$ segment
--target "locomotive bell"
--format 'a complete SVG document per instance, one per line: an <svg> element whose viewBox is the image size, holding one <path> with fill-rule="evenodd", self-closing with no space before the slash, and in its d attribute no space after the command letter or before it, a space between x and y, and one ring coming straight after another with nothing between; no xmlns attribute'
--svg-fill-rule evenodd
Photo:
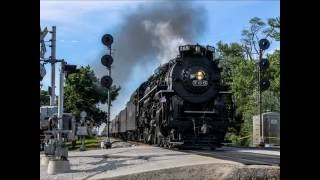
<svg viewBox="0 0 320 180"><path fill-rule="evenodd" d="M113 57L110 55L104 55L103 57L102 55L101 62L102 64L107 67L110 68L112 63L113 63Z"/></svg>
<svg viewBox="0 0 320 180"><path fill-rule="evenodd" d="M113 81L111 77L109 76L103 76L101 79L101 85L107 88L111 88L109 87L111 86Z"/></svg>
<svg viewBox="0 0 320 180"><path fill-rule="evenodd" d="M102 42L105 46L110 47L113 42L113 38L112 35L108 34L105 34L102 38L101 40Z"/></svg>
<svg viewBox="0 0 320 180"><path fill-rule="evenodd" d="M269 48L270 44L270 42L266 39L261 39L259 42L259 46L261 50L265 50Z"/></svg>

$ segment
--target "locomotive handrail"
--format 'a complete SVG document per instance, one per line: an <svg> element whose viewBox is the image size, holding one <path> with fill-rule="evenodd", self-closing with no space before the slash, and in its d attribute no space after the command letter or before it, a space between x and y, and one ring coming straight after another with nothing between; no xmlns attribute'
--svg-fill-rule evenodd
<svg viewBox="0 0 320 180"><path fill-rule="evenodd" d="M146 99L149 95L150 93L154 91L157 87L157 85L152 89L143 97L139 100L139 103Z"/></svg>

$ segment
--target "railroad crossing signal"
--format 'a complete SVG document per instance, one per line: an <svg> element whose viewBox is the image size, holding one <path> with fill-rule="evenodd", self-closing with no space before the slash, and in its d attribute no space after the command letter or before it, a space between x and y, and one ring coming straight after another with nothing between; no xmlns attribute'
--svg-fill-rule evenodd
<svg viewBox="0 0 320 180"><path fill-rule="evenodd" d="M71 74L76 73L80 71L81 70L76 68L78 67L76 65L72 65L64 64L63 66L63 70L66 74L66 78L67 77Z"/></svg>
<svg viewBox="0 0 320 180"><path fill-rule="evenodd" d="M73 72L77 71L76 70L76 65L66 65L68 64L64 65L64 71Z"/></svg>
<svg viewBox="0 0 320 180"><path fill-rule="evenodd" d="M40 28L40 41L42 41L46 35L47 35L49 31L48 30L46 26L44 30L41 30L41 26Z"/></svg>

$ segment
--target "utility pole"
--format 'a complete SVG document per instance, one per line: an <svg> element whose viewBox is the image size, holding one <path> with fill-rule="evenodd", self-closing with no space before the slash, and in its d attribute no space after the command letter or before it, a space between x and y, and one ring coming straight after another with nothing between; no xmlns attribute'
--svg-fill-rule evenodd
<svg viewBox="0 0 320 180"><path fill-rule="evenodd" d="M58 116L59 120L58 127L59 130L62 130L62 122L63 124L62 119L63 113L64 97L64 85L65 71L64 73L65 63L63 59L61 62L60 79L59 93L58 110Z"/></svg>
<svg viewBox="0 0 320 180"><path fill-rule="evenodd" d="M55 72L56 54L56 26L52 26L52 32L51 30L52 35L51 42L50 48L51 46L51 55L50 59L51 67L51 89L52 87L50 102L50 106L54 106L56 105L55 96Z"/></svg>

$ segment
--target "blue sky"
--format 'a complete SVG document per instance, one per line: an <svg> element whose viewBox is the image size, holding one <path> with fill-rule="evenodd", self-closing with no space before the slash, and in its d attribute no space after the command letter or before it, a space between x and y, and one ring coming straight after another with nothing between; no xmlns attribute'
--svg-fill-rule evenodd
<svg viewBox="0 0 320 180"><path fill-rule="evenodd" d="M125 21L124 17L134 11L140 6L147 7L153 4L170 3L165 1L113 1L51 1L46 1L42 0L40 3L40 22L42 28L46 27L57 26L57 58L66 59L69 64L74 64L81 66L95 64L100 61L101 56L105 49L100 40L104 33L116 34L121 27L121 23ZM254 17L259 17L265 20L268 18L280 16L280 2L275 0L255 1L244 0L244 1L235 0L231 1L192 1L191 4L203 6L207 12L207 28L203 36L196 37L196 43L207 45L214 45L220 40L227 42L239 42L241 38L241 31L248 26L249 20ZM122 88L121 94L112 108L112 117L122 109L132 93L137 87L142 82L152 73L157 64L153 63L149 63L147 69L140 66L135 66L128 82ZM43 84L43 89L46 89L50 83L50 65L46 65L47 74L42 82ZM270 49L279 48L279 43L273 43ZM46 57L50 56L50 51L47 51ZM117 49L115 53L120 53L121 49ZM57 75L56 83L59 77ZM55 92L58 93L58 87ZM140 73L142 70L144 74Z"/></svg>

